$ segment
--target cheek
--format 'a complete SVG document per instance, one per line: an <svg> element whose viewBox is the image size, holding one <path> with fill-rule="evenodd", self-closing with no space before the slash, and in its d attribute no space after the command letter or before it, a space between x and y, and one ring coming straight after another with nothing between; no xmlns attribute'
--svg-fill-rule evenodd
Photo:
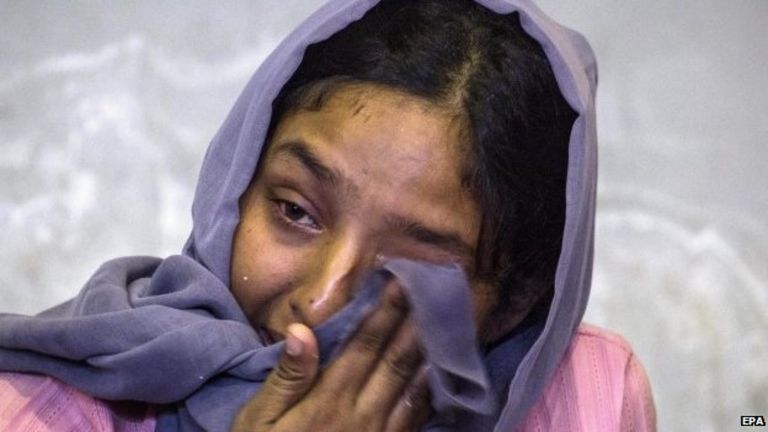
<svg viewBox="0 0 768 432"><path fill-rule="evenodd" d="M294 279L299 272L296 258L274 241L274 233L270 230L269 221L266 217L266 211L249 211L244 214L234 236L231 269L231 291L253 325L263 320L268 311L291 291Z"/></svg>

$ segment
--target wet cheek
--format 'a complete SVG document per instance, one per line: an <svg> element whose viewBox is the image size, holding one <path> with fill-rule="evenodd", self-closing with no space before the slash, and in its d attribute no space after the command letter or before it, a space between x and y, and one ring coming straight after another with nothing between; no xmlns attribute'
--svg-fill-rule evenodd
<svg viewBox="0 0 768 432"><path fill-rule="evenodd" d="M292 289L294 279L299 270L297 266L298 261L294 253L275 241L275 234L270 226L265 213L255 210L244 215L244 224L238 228L235 236L232 259L231 288L235 298L252 323L262 322L265 311L273 309L275 304Z"/></svg>
<svg viewBox="0 0 768 432"><path fill-rule="evenodd" d="M232 290L236 299L252 323L264 322L267 311L274 311L276 305L290 293L294 284L295 269L290 264L290 260L277 253L267 254L249 255L250 259L246 258L247 264L234 273L234 278L232 282Z"/></svg>

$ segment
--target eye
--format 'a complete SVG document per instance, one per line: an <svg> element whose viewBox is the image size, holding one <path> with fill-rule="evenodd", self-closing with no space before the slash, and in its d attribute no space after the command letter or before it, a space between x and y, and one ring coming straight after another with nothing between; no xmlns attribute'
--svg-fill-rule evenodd
<svg viewBox="0 0 768 432"><path fill-rule="evenodd" d="M308 229L314 231L318 231L322 228L320 225L312 215L299 205L289 201L281 200L275 200L279 214L283 221L290 225L297 226L303 229Z"/></svg>

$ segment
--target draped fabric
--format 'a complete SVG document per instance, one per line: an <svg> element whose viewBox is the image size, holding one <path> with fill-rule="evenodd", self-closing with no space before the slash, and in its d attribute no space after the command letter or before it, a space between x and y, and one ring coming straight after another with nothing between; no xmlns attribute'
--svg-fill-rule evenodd
<svg viewBox="0 0 768 432"><path fill-rule="evenodd" d="M212 279L207 271L187 257L177 256L162 260L150 258L126 258L110 261L102 266L77 298L33 317L7 315L0 317L0 340L3 346L0 369L40 373L55 377L99 398L137 400L167 405L161 410L158 424L164 430L227 430L239 407L255 394L278 359L284 342L264 346L223 284ZM393 258L381 268L367 275L350 303L316 330L323 365L331 361L344 342L376 303L382 288L389 278L396 276L405 292L428 359L434 406L437 412L432 428L449 427L438 423L442 419L472 423L474 417L492 414L496 408L496 401L477 347L467 279L458 267L446 267Z"/></svg>
<svg viewBox="0 0 768 432"><path fill-rule="evenodd" d="M128 257L106 262L89 280L77 298L34 317L0 315L0 370L45 373L90 394L103 399L133 399L162 405L158 430L226 430L237 407L251 396L276 361L281 345L264 346L228 290L232 238L239 219L238 201L254 174L270 121L272 101L300 63L305 47L330 36L362 16L377 0L331 0L290 34L256 71L207 150L193 202L193 230L181 255L166 258ZM565 226L552 303L547 318L502 343L482 360L476 350L465 276L454 270L396 260L368 276L353 302L317 329L326 363L375 300L384 278L399 277L416 312L417 326L427 344L427 361L433 366L430 379L438 412L451 412L427 427L436 430L462 425L469 431L477 421L500 430L513 430L539 398L565 352L585 310L591 278L596 175L596 143L594 97L597 73L592 52L582 36L550 20L528 0L477 0L496 13L519 13L522 28L542 45L563 96L578 115L572 129L569 144ZM488 375L504 385L490 385Z"/></svg>
<svg viewBox="0 0 768 432"><path fill-rule="evenodd" d="M520 432L563 431L599 431L652 432L656 430L656 416L647 376L628 343L619 336L593 326L582 324L574 335L568 350L542 395L515 431ZM86 430L102 432L146 432L154 430L156 425L155 407L131 403L108 401L94 398L49 377L14 373L0 373L0 430L30 430L41 431ZM487 425L481 422L473 424L474 431L492 430L493 419L489 417Z"/></svg>

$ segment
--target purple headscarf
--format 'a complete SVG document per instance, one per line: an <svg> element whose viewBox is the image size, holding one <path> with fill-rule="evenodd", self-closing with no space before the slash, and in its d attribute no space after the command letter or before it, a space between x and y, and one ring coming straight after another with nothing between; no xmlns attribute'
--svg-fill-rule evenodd
<svg viewBox="0 0 768 432"><path fill-rule="evenodd" d="M107 399L131 399L161 404L159 430L227 430L238 407L253 395L277 360L282 344L264 346L228 290L232 239L239 219L238 201L252 179L270 122L272 101L297 68L308 45L325 39L363 16L377 0L331 0L289 35L257 70L207 150L193 203L193 230L182 255L167 258L131 257L105 262L75 299L33 317L0 314L0 369L52 375L95 396ZM394 260L370 274L352 302L317 329L324 363L332 360L333 354L377 299L384 277L399 277L412 305L418 329L424 337L435 407L442 416L427 426L427 430L513 430L540 396L565 351L585 309L591 279L596 180L596 142L594 96L597 70L590 47L579 34L558 25L527 0L476 0L482 5L500 14L518 12L523 29L542 45L563 96L578 115L570 135L566 198L566 220L552 303L546 320L512 335L482 358L477 350L466 279L457 269Z"/></svg>

